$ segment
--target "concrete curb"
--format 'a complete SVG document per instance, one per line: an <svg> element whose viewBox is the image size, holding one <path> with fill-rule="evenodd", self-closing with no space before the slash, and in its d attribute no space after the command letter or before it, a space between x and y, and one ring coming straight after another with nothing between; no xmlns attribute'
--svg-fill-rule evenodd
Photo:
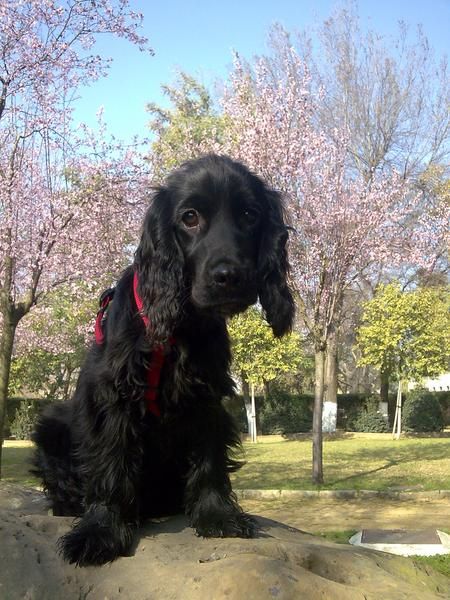
<svg viewBox="0 0 450 600"><path fill-rule="evenodd" d="M379 498L397 500L411 500L422 501L450 499L450 490L412 491L384 490L386 491L366 490L263 490L241 489L234 490L239 499L269 500L272 499L300 499L304 498L315 499L360 499Z"/></svg>

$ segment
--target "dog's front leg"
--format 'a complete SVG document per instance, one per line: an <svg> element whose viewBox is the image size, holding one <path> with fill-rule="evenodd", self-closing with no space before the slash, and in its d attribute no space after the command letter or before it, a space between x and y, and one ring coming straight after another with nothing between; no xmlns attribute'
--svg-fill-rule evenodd
<svg viewBox="0 0 450 600"><path fill-rule="evenodd" d="M239 437L232 419L221 406L209 414L207 420L203 414L201 428L196 428L197 432L194 449L191 456L191 465L187 480L185 500L186 512L190 519L191 525L195 528L198 535L206 537L253 537L257 529L254 520L242 511L232 490L229 476L229 472L236 469L236 462L231 459L229 455L233 448L240 445Z"/></svg>
<svg viewBox="0 0 450 600"><path fill-rule="evenodd" d="M85 501L86 511L70 531L59 540L59 547L64 559L79 566L96 565L104 564L128 553L132 543L134 530L138 520L138 508L137 501L139 480L141 469L142 455L139 438L129 418L123 412L110 410L108 425L85 447L81 449L80 456L82 467L89 479L86 483Z"/></svg>
<svg viewBox="0 0 450 600"><path fill-rule="evenodd" d="M61 537L58 542L58 547L65 560L78 566L101 565L112 561L119 557L128 553L133 537L133 526L125 520L118 509L102 503L92 503L87 509L83 516L68 533Z"/></svg>

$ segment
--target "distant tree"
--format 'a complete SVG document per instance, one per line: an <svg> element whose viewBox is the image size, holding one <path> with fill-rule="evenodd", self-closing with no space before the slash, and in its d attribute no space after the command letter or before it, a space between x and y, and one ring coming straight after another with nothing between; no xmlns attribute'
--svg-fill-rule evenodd
<svg viewBox="0 0 450 600"><path fill-rule="evenodd" d="M73 100L80 85L86 84L106 74L108 61L91 52L97 35L107 33L124 38L144 49L148 49L147 40L136 34L142 17L129 9L127 0L86 2L75 0L58 3L49 0L11 1L0 4L0 319L0 442L2 441L12 355L18 323L57 286L81 278L94 282L107 265L112 271L124 263L124 245L130 241L130 230L134 225L141 181L140 165L132 151L110 146L100 132L91 136L88 131L75 133L71 119Z"/></svg>
<svg viewBox="0 0 450 600"><path fill-rule="evenodd" d="M338 144L316 128L315 118L322 96L316 97L310 93L310 75L305 65L292 47L279 56L276 71L273 60L262 58L250 66L236 60L230 88L224 100L224 111L230 122L230 143L233 153L284 193L292 229L291 242L292 279L298 291L300 314L314 344L316 372L315 394L313 479L316 484L322 482L322 415L325 381L325 354L341 322L344 294L364 275L380 264L418 263L428 267L433 264L436 248L441 246L446 229L442 213L416 215L421 197L410 192L407 182L394 172L379 174L369 182L363 177L349 173L347 169L348 137L345 129L336 135Z"/></svg>
<svg viewBox="0 0 450 600"><path fill-rule="evenodd" d="M394 376L399 383L399 391L401 382L414 381L419 382L425 377L435 376L448 370L450 361L450 297L448 289L424 288L408 292L403 291L398 284L381 285L373 299L365 303L361 326L358 332L358 345L362 353L360 364L372 365L381 371Z"/></svg>
<svg viewBox="0 0 450 600"><path fill-rule="evenodd" d="M422 190L421 204L416 203L417 211L412 211L409 218L411 222L421 213L429 215L435 200L429 186L422 185L430 172L435 172L435 166L447 164L450 153L450 76L447 57L437 57L420 25L414 30L404 23L399 23L397 32L389 37L365 28L359 15L357 2L347 2L344 7L338 8L315 29L313 40L309 31L293 34L277 24L271 29L269 39L273 52L269 59L268 69L275 80L284 74L291 47L296 48L312 74L311 87L321 98L313 117L319 128L339 145L343 129L346 133L348 150L345 159L349 168L360 175L369 183L381 173L389 173L393 168L413 186ZM434 269L408 263L406 269L398 264L394 276L406 282L436 279L447 267L440 250L436 249ZM337 377L337 349L343 355L342 342L337 341L338 329L331 338L326 351L326 365L327 373L326 396L329 400L336 397ZM351 298L362 301L372 294L378 282L392 278L393 265L386 261L370 274L366 273L364 289L355 286ZM389 383L383 379L381 388L385 393Z"/></svg>
<svg viewBox="0 0 450 600"><path fill-rule="evenodd" d="M65 400L73 393L78 371L84 359L87 345L93 339L94 319L98 307L97 296L97 287L80 281L76 286L60 286L52 292L33 310L24 318L18 327L9 385L10 394L23 395L28 392L54 400ZM103 287L110 283L105 281Z"/></svg>
<svg viewBox="0 0 450 600"><path fill-rule="evenodd" d="M75 380L82 362L85 348L83 346L78 353L65 352L57 353L35 348L28 353L15 356L12 361L9 385L9 395L14 396L27 396L64 401L71 397L74 390Z"/></svg>
<svg viewBox="0 0 450 600"><path fill-rule="evenodd" d="M149 159L152 163L154 172L157 179L161 179L170 171L185 161L193 158L209 150L215 144L220 144L226 123L225 119L214 110L212 97L206 87L189 74L180 71L174 85L163 85L162 89L165 96L169 99L171 106L167 109L150 102L146 108L153 118L149 124L151 132L155 134L156 138L152 145Z"/></svg>
<svg viewBox="0 0 450 600"><path fill-rule="evenodd" d="M251 307L246 312L238 315L229 321L228 328L230 334L233 359L233 369L241 381L250 434L251 432L255 438L256 432L255 426L256 422L249 391L250 386L262 385L276 379L280 374L292 371L296 371L305 359L302 349L301 339L298 334L293 333L282 338L275 338L271 329L264 320L259 310L255 307Z"/></svg>
<svg viewBox="0 0 450 600"><path fill-rule="evenodd" d="M361 360L361 364L371 364L379 369L385 369L407 380L419 380L440 374L448 368L450 356L450 295L446 289L424 288L413 291L403 291L398 284L381 285L374 298L364 304L362 323L358 332L358 344L363 354Z"/></svg>
<svg viewBox="0 0 450 600"><path fill-rule="evenodd" d="M422 173L419 180L419 186L427 193L433 196L437 203L450 204L450 178L448 172L448 166L441 163L428 166Z"/></svg>
<svg viewBox="0 0 450 600"><path fill-rule="evenodd" d="M447 162L450 152L450 117L448 109L450 98L450 75L446 56L437 58L421 26L417 26L414 30L404 22L399 22L397 32L389 37L364 27L359 16L357 2L351 2L336 10L318 26L313 44L308 33L293 42L293 36L278 26L271 33L279 48L289 38L288 44L298 43L302 54L313 72L315 85L327 90L319 109L320 123L332 135L344 127L349 130L349 158L353 167L369 181L380 170L395 168L405 177L417 179L427 166Z"/></svg>
<svg viewBox="0 0 450 600"><path fill-rule="evenodd" d="M448 109L450 98L450 76L446 57L436 57L422 29L413 30L404 23L399 23L397 33L389 37L365 28L359 16L357 2L348 2L316 27L313 40L310 31L293 34L278 24L271 28L268 40L273 52L268 58L268 68L274 79L283 75L292 48L296 48L311 73L311 87L320 97L313 118L322 130L339 144L343 130L346 130L348 151L346 161L351 170L360 174L368 182L383 172L389 173L393 168L424 192L421 203L421 212L428 213L433 206L433 198L420 183L424 171L433 170L436 165L447 164L450 151L450 115ZM409 263L407 270L398 269L395 276L407 280L416 278L417 267ZM421 274L430 277L446 266L438 262L434 269L421 270ZM379 270L366 280L374 291L381 274ZM332 366L336 361L332 355L327 362ZM383 265L384 270L392 271L392 265Z"/></svg>

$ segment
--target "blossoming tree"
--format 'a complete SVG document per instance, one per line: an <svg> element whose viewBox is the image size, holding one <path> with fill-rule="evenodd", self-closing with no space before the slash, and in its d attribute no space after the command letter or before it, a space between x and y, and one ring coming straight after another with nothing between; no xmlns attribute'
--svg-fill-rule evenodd
<svg viewBox="0 0 450 600"><path fill-rule="evenodd" d="M293 282L297 291L300 318L314 344L316 373L315 384L313 479L316 484L322 482L322 430L333 431L336 426L336 402L329 402L323 411L324 389L331 384L324 375L325 356L335 344L336 334L343 317L343 303L345 295L363 276L367 278L373 270L389 270L401 264L405 267L418 266L431 269L442 250L449 208L443 203L430 208L422 195L411 192L408 183L394 171L372 172L370 179L350 170L348 134L347 130L335 130L332 136L326 135L318 126L318 109L326 93L326 89L315 95L311 91L311 80L308 68L290 45L279 45L275 58L259 58L251 66L236 56L233 70L222 103L222 128L220 138L196 138L196 120L184 119L183 136L179 136L171 151L178 158L188 147L192 156L211 151L227 153L244 162L285 196L287 216L292 227L290 243ZM176 134L176 121L168 123Z"/></svg>
<svg viewBox="0 0 450 600"><path fill-rule="evenodd" d="M107 33L124 38L148 51L147 40L137 34L141 16L129 10L127 0L87 2L72 0L63 3L52 0L9 0L0 5L0 205L0 440L2 442L11 359L17 329L24 316L57 286L81 279L94 283L100 272L117 270L123 262L124 250L136 225L136 201L142 181L141 165L133 152L109 146L99 133L91 135L86 130L75 134L71 118L72 100L78 87L105 74L108 62L92 52L97 34Z"/></svg>
<svg viewBox="0 0 450 600"><path fill-rule="evenodd" d="M253 68L236 59L231 85L224 102L224 111L232 125L230 133L230 149L246 163L284 193L289 219L292 227L291 246L292 279L297 291L300 316L313 341L315 356L315 404L313 426L313 482L320 484L323 480L322 457L322 426L332 431L336 421L335 404L333 413L323 412L325 352L340 323L344 294L362 274L379 264L393 266L401 261L431 266L445 231L444 211L419 213L421 197L411 193L406 182L394 172L375 175L369 181L347 170L347 131L334 132L334 143L315 126L316 105L321 99L310 94L310 76L305 65L293 49L285 47L277 65L265 58L257 60Z"/></svg>

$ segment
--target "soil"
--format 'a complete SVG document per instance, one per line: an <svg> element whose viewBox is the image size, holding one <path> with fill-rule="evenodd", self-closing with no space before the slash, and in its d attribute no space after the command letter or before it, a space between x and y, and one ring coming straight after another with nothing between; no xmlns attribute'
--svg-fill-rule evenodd
<svg viewBox="0 0 450 600"><path fill-rule="evenodd" d="M243 499L239 502L245 510L253 514L259 514L311 533L334 531L369 529L425 529L432 528L450 530L450 498L423 500L398 500L383 498L345 499L313 498L282 498L278 499L257 500Z"/></svg>
<svg viewBox="0 0 450 600"><path fill-rule="evenodd" d="M130 554L102 567L77 568L62 561L56 550L56 540L70 528L73 519L49 515L42 492L27 488L2 483L0 487L0 599L5 600L179 600L243 600L303 599L308 600L410 600L414 598L434 600L450 598L450 580L426 567L404 558L347 545L333 543L290 526L295 522L304 530L312 530L354 528L369 520L373 528L384 514L390 514L396 526L412 523L413 507L397 502L390 503L401 509L395 518L389 503L377 499L358 502L345 500L259 501L246 501L245 508L266 516L256 518L261 531L255 539L206 539L197 537L183 516L147 523L136 533L135 546ZM443 513L435 502L415 505L415 524L424 522L437 507L440 520L449 514L448 505ZM269 513L285 519L289 525L267 519Z"/></svg>

